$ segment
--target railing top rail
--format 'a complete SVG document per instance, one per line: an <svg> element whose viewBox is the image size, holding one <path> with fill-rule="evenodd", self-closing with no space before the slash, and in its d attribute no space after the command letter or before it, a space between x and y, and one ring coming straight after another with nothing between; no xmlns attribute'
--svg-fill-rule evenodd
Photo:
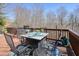
<svg viewBox="0 0 79 59"><path fill-rule="evenodd" d="M64 31L68 31L68 29L56 29L44 28L28 28L26 29L31 29L35 30L40 29L49 30L58 31L62 31L60 30ZM21 27L17 28L20 29L24 29ZM11 27L10 26L10 28L11 28Z"/></svg>
<svg viewBox="0 0 79 59"><path fill-rule="evenodd" d="M50 30L59 31L63 30L61 31L68 31L68 29L50 29L45 28L46 30Z"/></svg>
<svg viewBox="0 0 79 59"><path fill-rule="evenodd" d="M76 40L79 40L79 34L76 32L70 29L69 28L69 33L72 33L70 34L74 36L72 37L75 37Z"/></svg>
<svg viewBox="0 0 79 59"><path fill-rule="evenodd" d="M76 32L70 29L69 28L69 32L70 32L75 35L79 37L79 34Z"/></svg>

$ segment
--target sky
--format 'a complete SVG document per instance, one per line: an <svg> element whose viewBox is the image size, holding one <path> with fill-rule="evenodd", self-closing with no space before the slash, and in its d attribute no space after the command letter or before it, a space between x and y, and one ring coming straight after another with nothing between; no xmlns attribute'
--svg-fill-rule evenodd
<svg viewBox="0 0 79 59"><path fill-rule="evenodd" d="M48 12L47 11L53 10L51 11L56 12L58 8L62 6L69 12L71 12L75 9L77 9L75 8L79 6L79 4L75 3L76 4L70 3L42 3L40 4L44 10L44 11ZM5 13L7 14L5 14L11 21L15 20L15 15L13 11L16 7L18 5L22 7L23 8L32 9L34 4L32 3L20 3L22 4L18 3L19 4L13 3L7 3L5 9ZM36 5L37 5L37 4L36 3Z"/></svg>

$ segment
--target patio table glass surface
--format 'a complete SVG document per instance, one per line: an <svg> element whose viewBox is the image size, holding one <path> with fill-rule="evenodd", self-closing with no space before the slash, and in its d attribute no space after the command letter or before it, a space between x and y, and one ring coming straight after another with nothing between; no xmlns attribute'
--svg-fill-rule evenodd
<svg viewBox="0 0 79 59"><path fill-rule="evenodd" d="M29 33L21 35L21 37L24 37L32 39L41 40L48 35L48 33L40 32L29 32Z"/></svg>

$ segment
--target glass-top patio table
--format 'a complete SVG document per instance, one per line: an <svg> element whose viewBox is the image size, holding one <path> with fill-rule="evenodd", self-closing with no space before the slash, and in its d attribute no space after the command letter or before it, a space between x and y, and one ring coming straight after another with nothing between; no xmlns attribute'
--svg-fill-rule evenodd
<svg viewBox="0 0 79 59"><path fill-rule="evenodd" d="M28 38L32 40L32 39L37 40L41 40L48 35L48 33L40 32L30 32L28 33L20 36L23 37Z"/></svg>
<svg viewBox="0 0 79 59"><path fill-rule="evenodd" d="M47 37L48 33L40 32L30 32L28 33L20 36L23 38L25 38L33 44L30 44L36 46L37 49L38 45L39 42Z"/></svg>

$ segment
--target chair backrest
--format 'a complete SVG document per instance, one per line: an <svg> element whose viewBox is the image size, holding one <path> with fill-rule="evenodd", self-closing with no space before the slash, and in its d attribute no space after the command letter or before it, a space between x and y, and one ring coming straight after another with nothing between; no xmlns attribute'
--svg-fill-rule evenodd
<svg viewBox="0 0 79 59"><path fill-rule="evenodd" d="M22 35L26 34L26 33L25 29L21 28L17 28L17 37L21 42L22 38L20 35Z"/></svg>
<svg viewBox="0 0 79 59"><path fill-rule="evenodd" d="M28 26L23 25L25 26L22 28L27 29L30 27Z"/></svg>
<svg viewBox="0 0 79 59"><path fill-rule="evenodd" d="M4 33L5 38L7 43L11 49L11 51L14 51L15 50L15 46L11 35L7 33Z"/></svg>
<svg viewBox="0 0 79 59"><path fill-rule="evenodd" d="M40 28L35 30L37 32L44 32L44 29Z"/></svg>

